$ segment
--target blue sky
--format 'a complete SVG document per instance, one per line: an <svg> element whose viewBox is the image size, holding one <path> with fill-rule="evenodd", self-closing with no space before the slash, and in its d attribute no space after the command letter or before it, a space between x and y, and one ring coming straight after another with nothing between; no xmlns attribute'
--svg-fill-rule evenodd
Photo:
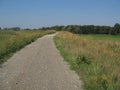
<svg viewBox="0 0 120 90"><path fill-rule="evenodd" d="M120 0L0 0L0 27L14 27L18 26L22 28L37 28L45 26L62 25L76 24L79 25L88 25L92 24L97 25L109 25L113 26L116 23L120 23Z"/></svg>

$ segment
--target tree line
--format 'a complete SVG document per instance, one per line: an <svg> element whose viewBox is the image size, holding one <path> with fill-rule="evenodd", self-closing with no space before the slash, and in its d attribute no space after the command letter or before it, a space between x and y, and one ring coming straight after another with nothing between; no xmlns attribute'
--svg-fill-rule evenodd
<svg viewBox="0 0 120 90"><path fill-rule="evenodd" d="M89 25L71 25L63 26L59 26L45 27L39 29L44 30L53 29L59 31L67 31L78 34L107 34L116 35L120 34L120 24L116 23L113 27L109 26L103 26Z"/></svg>
<svg viewBox="0 0 120 90"><path fill-rule="evenodd" d="M105 34L118 35L119 34L120 36L120 24L116 23L113 27L109 26L102 26L88 25L74 25L60 26L54 26L49 29L56 29L54 30L63 31L61 30L72 32L78 34Z"/></svg>
<svg viewBox="0 0 120 90"><path fill-rule="evenodd" d="M67 31L78 34L105 34L118 35L119 34L120 36L120 24L118 23L116 23L113 27L109 26L103 26L89 25L74 25L60 26L45 27L44 27L37 29L30 29L28 28L23 30L52 30L50 29L54 30L52 29L59 31ZM21 30L21 28L19 27L6 28L2 29L0 26L0 30Z"/></svg>

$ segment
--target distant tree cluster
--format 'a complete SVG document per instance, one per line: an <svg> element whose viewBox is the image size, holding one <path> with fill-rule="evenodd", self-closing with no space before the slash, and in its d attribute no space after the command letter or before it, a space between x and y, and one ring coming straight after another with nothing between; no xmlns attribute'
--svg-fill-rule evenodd
<svg viewBox="0 0 120 90"><path fill-rule="evenodd" d="M16 27L8 28L4 28L2 29L0 26L0 30L12 30L18 31L22 29L20 27Z"/></svg>
<svg viewBox="0 0 120 90"><path fill-rule="evenodd" d="M120 34L120 24L117 23L113 26L115 27L106 26L102 26L88 25L74 25L60 26L54 26L49 29L54 29L59 31L63 31L61 30L72 32L78 34L108 34L115 35Z"/></svg>
<svg viewBox="0 0 120 90"><path fill-rule="evenodd" d="M119 34L120 34L120 24L116 23L112 29L111 32L111 34L116 34L114 35Z"/></svg>

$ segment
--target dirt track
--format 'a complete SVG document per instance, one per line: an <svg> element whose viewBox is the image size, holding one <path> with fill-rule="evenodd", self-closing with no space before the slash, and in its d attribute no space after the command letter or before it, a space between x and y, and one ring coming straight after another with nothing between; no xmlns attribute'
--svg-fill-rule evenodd
<svg viewBox="0 0 120 90"><path fill-rule="evenodd" d="M63 60L55 46L53 40L53 36L55 35L47 35L41 38L40 38L33 43L27 46L15 54L14 55L11 59L8 60L8 62L5 62L0 69L0 90L81 90L81 82L79 79L79 78L75 72L69 69L69 66Z"/></svg>

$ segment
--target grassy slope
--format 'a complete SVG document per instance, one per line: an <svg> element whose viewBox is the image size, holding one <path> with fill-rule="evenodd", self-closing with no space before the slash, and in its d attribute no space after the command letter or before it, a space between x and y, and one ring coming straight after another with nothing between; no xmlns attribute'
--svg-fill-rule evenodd
<svg viewBox="0 0 120 90"><path fill-rule="evenodd" d="M4 62L4 60L5 62L7 58L13 54L13 53L22 48L26 45L36 40L37 38L47 34L53 33L55 32L54 30L44 31L34 30L36 31L0 31L0 64Z"/></svg>
<svg viewBox="0 0 120 90"><path fill-rule="evenodd" d="M87 90L120 90L120 52L120 43L117 39L116 41L106 39L107 37L106 35L105 40L103 38L105 37L95 39L96 37L100 37L98 36L89 36L93 38L89 38L84 35L81 36L67 32L61 32L54 38L57 48L60 50L61 54L64 58L64 59L70 63L72 69L74 70L81 76L84 83L84 88ZM112 38L112 36L107 36L110 38Z"/></svg>

